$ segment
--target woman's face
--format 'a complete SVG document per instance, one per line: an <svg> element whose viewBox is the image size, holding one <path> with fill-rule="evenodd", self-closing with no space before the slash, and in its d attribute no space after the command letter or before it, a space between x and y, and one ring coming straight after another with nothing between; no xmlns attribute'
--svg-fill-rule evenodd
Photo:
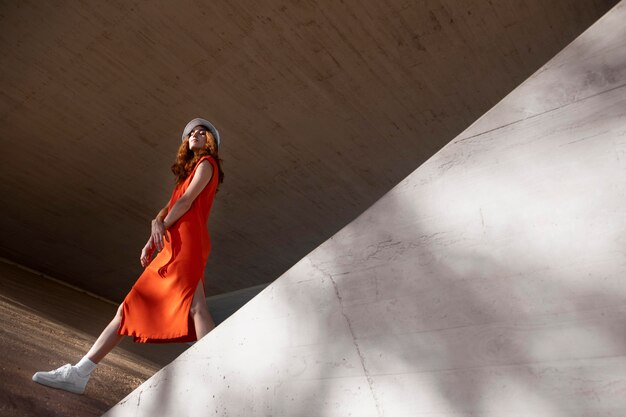
<svg viewBox="0 0 626 417"><path fill-rule="evenodd" d="M190 150L195 152L195 151L203 149L206 145L208 139L207 138L208 134L210 134L204 126L199 125L194 127L190 133L188 141Z"/></svg>

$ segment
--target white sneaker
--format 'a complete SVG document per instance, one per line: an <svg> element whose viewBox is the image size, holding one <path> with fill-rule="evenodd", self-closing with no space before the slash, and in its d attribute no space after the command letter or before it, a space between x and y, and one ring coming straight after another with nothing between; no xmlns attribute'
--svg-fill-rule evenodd
<svg viewBox="0 0 626 417"><path fill-rule="evenodd" d="M78 374L77 369L70 364L67 364L57 369L49 372L37 372L33 375L32 380L43 385L68 391L73 393L80 394L84 392L86 384L89 379L89 376L84 377Z"/></svg>

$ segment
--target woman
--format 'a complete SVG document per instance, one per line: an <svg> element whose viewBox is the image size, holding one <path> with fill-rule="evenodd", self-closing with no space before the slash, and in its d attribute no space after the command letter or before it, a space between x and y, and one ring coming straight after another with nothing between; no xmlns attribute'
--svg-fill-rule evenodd
<svg viewBox="0 0 626 417"><path fill-rule="evenodd" d="M114 318L103 331L87 354L75 365L68 364L49 372L38 372L33 375L34 382L72 392L82 394L93 369L126 335L133 336L135 343L159 343L188 342L200 339L215 327L207 308L204 291L204 270L210 250L210 240L206 225L213 200L223 176L218 151L220 140L219 132L208 120L197 118L190 121L183 130L182 143L172 170L176 177L176 184L169 202L158 214L152 222L151 234L141 253L140 260L145 269L119 307ZM160 253L152 260L155 251Z"/></svg>

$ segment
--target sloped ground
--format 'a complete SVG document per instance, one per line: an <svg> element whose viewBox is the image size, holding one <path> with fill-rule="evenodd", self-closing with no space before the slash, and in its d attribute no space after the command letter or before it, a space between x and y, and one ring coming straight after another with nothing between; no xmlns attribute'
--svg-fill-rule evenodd
<svg viewBox="0 0 626 417"><path fill-rule="evenodd" d="M38 385L31 380L32 374L39 370L50 370L69 362L74 363L86 353L96 337L115 312L116 306L5 263L0 264L0 358L0 416L99 416L123 398L160 368L186 349L187 345L135 345L127 338L103 360L93 373L83 396ZM141 352L145 357L140 356L135 352Z"/></svg>

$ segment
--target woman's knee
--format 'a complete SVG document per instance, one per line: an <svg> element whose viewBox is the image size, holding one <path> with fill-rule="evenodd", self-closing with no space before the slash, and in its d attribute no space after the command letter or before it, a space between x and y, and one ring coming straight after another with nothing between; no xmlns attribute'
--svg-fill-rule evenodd
<svg viewBox="0 0 626 417"><path fill-rule="evenodd" d="M124 303L121 303L118 308L116 313L114 317L114 319L120 319L122 318L123 304Z"/></svg>
<svg viewBox="0 0 626 417"><path fill-rule="evenodd" d="M190 315L193 316L199 315L204 316L209 316L208 307L205 300L201 299L197 300L194 299L194 300L190 308Z"/></svg>
<svg viewBox="0 0 626 417"><path fill-rule="evenodd" d="M190 309L190 315L194 316L198 315L207 316L209 315L208 308L204 294L203 282L199 281L194 292L192 299L192 303Z"/></svg>

